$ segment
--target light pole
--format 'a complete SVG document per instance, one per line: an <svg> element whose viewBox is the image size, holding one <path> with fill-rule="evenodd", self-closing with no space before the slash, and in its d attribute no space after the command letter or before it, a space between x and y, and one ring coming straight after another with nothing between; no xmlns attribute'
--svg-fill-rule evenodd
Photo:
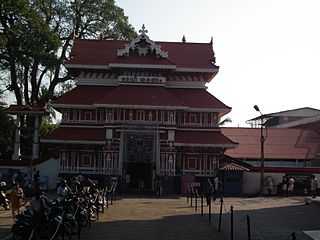
<svg viewBox="0 0 320 240"><path fill-rule="evenodd" d="M263 134L263 115L260 110L258 106L256 105L254 105L254 109L258 112L260 113L260 121L261 119L260 128L260 163L260 195L264 194L263 193L264 183L264 146L265 138Z"/></svg>

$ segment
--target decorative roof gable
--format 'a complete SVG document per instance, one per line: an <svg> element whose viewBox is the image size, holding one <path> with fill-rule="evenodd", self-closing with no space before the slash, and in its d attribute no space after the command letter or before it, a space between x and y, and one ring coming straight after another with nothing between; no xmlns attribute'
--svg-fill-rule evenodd
<svg viewBox="0 0 320 240"><path fill-rule="evenodd" d="M145 27L144 23L141 30L139 30L140 35L135 39L130 42L130 43L125 45L125 48L117 50L117 56L128 56L132 54L136 54L140 56L154 55L161 58L168 58L168 52L161 50L161 46L157 44L153 41L147 36L148 31L145 28Z"/></svg>

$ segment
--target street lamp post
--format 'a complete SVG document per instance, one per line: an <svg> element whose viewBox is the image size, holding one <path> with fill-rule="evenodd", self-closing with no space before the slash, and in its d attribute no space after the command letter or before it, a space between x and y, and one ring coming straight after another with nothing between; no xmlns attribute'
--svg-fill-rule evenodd
<svg viewBox="0 0 320 240"><path fill-rule="evenodd" d="M263 115L260 110L258 106L256 105L254 105L254 109L258 112L259 112L261 116L260 117L261 122L260 123L260 192L261 196L263 194L264 182L264 146L265 138L263 134Z"/></svg>

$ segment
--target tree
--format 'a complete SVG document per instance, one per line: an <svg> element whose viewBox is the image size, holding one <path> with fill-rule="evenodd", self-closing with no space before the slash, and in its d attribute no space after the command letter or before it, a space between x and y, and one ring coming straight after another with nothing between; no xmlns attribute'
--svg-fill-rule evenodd
<svg viewBox="0 0 320 240"><path fill-rule="evenodd" d="M16 99L17 104L28 104L30 105L47 102L54 97L56 88L60 84L70 80L71 76L64 67L64 62L67 59L75 38L97 38L102 35L104 38L121 39L130 39L136 35L134 29L128 22L128 18L124 15L124 11L120 7L116 6L114 0L103 0L99 1L93 0L2 0L0 4L0 69L4 74L8 74L7 85L14 94ZM45 97L40 93L46 91Z"/></svg>
<svg viewBox="0 0 320 240"><path fill-rule="evenodd" d="M3 94L3 90L2 92L0 88L0 159L10 159L11 157L12 151L10 148L13 144L13 139L15 127L14 120L4 112L5 106L4 108L5 103L3 101L2 103Z"/></svg>
<svg viewBox="0 0 320 240"><path fill-rule="evenodd" d="M231 123L232 122L231 118L228 117L224 119L219 121L218 125L221 127L221 126L225 126L227 123Z"/></svg>
<svg viewBox="0 0 320 240"><path fill-rule="evenodd" d="M57 124L52 123L52 121L50 120L51 119L47 117L43 119L40 126L40 136L43 137L44 137L50 134L52 131L58 127Z"/></svg>

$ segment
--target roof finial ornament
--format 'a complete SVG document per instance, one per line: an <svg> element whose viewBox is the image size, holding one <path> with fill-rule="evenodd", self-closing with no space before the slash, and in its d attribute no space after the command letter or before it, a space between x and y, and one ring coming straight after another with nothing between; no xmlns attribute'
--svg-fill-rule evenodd
<svg viewBox="0 0 320 240"><path fill-rule="evenodd" d="M187 42L186 41L185 35L183 35L182 40L183 43Z"/></svg>
<svg viewBox="0 0 320 240"><path fill-rule="evenodd" d="M148 34L148 30L146 30L145 26L143 23L142 28L143 29L139 30L139 33L143 34L141 35L146 35L147 32Z"/></svg>
<svg viewBox="0 0 320 240"><path fill-rule="evenodd" d="M212 46L213 44L213 36L211 36L210 43Z"/></svg>

